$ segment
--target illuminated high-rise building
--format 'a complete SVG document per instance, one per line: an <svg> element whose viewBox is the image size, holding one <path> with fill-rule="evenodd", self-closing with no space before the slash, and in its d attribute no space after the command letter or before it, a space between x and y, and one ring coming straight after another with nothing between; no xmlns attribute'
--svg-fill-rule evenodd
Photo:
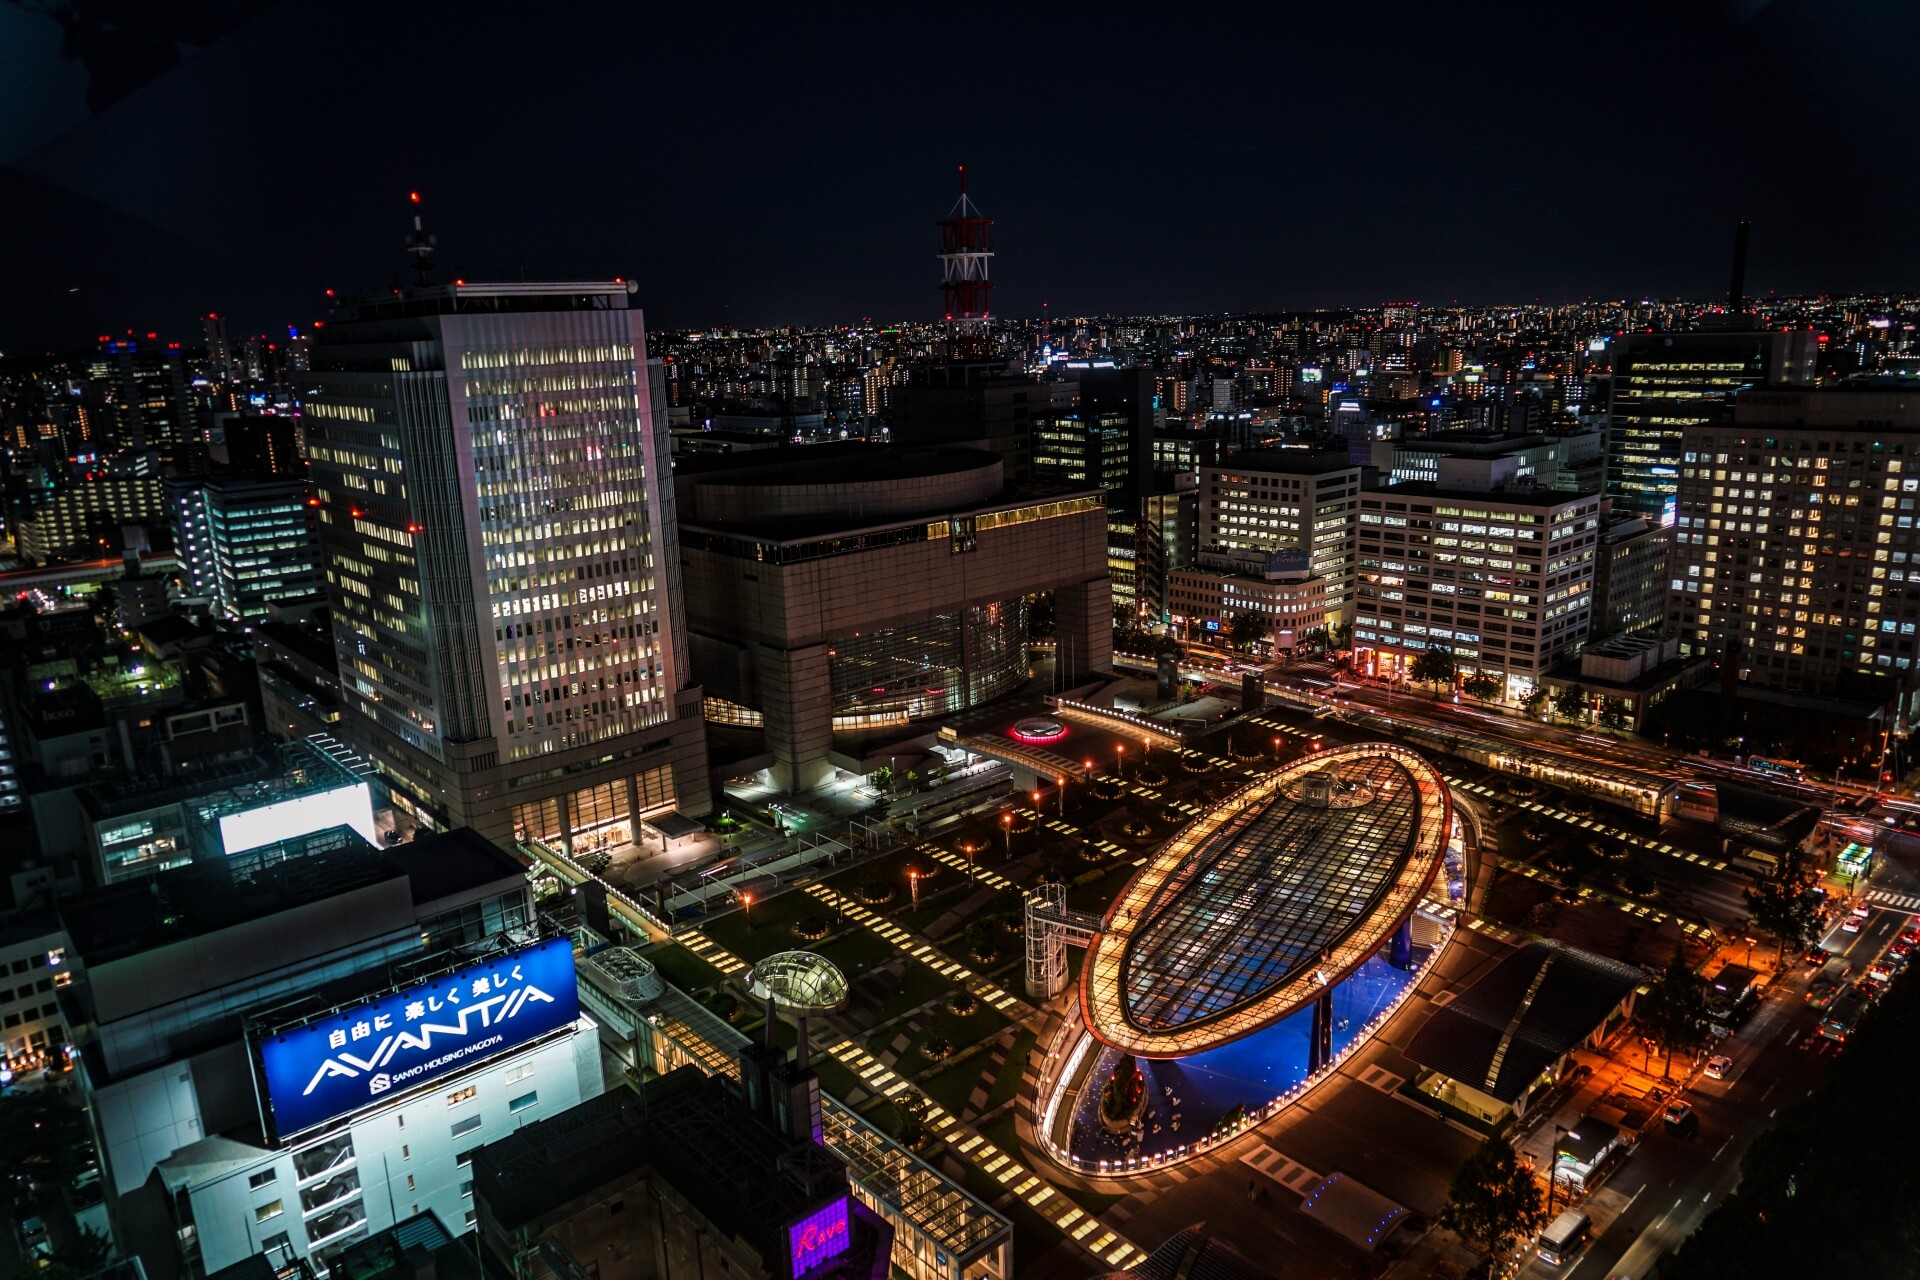
<svg viewBox="0 0 1920 1280"><path fill-rule="evenodd" d="M709 809L700 696L688 674L666 422L647 359L642 318L624 282L424 286L351 304L316 332L311 380L318 390L304 417L321 525L348 737L388 778L397 804L433 826L470 825L498 842L522 838L601 845L637 838L647 817Z"/></svg>
<svg viewBox="0 0 1920 1280"><path fill-rule="evenodd" d="M1808 384L1813 379L1816 345L1813 332L1709 330L1698 332L1629 334L1615 344L1605 490L1619 511L1631 511L1670 525L1673 521L1681 461L1682 437L1690 429L1729 418L1732 396L1746 388L1769 384Z"/></svg>

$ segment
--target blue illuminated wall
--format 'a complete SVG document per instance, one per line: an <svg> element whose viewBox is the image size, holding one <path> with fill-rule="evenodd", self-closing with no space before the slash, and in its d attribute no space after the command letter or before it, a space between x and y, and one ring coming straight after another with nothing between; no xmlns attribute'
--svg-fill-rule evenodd
<svg viewBox="0 0 1920 1280"><path fill-rule="evenodd" d="M576 1022L579 1013L572 947L566 939L555 939L460 970L259 1042L260 1058L275 1131L284 1138L319 1126L398 1093L407 1092Z"/></svg>

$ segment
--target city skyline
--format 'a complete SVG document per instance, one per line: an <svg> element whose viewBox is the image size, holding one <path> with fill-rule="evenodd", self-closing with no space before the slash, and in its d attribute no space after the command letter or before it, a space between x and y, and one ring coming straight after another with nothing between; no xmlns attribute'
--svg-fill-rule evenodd
<svg viewBox="0 0 1920 1280"><path fill-rule="evenodd" d="M30 13L6 15L35 117L0 138L11 238L43 250L0 271L13 298L0 346L12 355L219 310L254 330L320 316L326 290L382 289L402 261L405 192L421 190L447 265L472 279L634 278L656 330L937 316L932 224L953 202L954 166L965 163L996 240L996 302L1002 315L1188 314L1315 309L1392 296L1485 304L1541 298L1713 296L1723 278L1727 229L1741 217L1755 224L1752 295L1908 288L1915 263L1896 231L1913 195L1896 123L1870 111L1823 113L1777 103L1777 86L1839 102L1888 74L1906 15L1785 2L1677 14L1631 7L1604 23L1492 10L1472 25L1404 9L1383 15L1361 46L1335 16L1308 13L1218 30L1161 18L1151 42L1130 22L1072 33L1068 65L1139 69L1146 92L1093 97L1025 72L1020 26L1001 19L1008 41L956 54L934 20L890 17L828 29L773 15L723 47L695 15L665 15L657 31L611 17L563 28L424 7L387 20L351 7L324 18L292 6L268 9L92 115L72 107L76 74ZM553 95L506 83L456 102L422 65L484 69L509 43L529 62L639 46L645 84L588 73ZM918 67L950 63L974 89L927 94ZM169 164L155 131L217 158L210 166ZM258 117L268 143L227 143L235 109ZM350 62L383 92L352 93L335 73ZM1202 66L1205 95L1181 96L1179 69Z"/></svg>

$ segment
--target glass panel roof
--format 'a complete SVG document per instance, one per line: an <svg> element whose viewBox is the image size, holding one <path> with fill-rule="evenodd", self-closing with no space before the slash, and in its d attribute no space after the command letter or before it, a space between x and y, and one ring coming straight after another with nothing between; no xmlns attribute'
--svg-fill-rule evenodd
<svg viewBox="0 0 1920 1280"><path fill-rule="evenodd" d="M1131 1053L1160 1058L1184 1056L1251 1033L1295 1011L1366 960L1429 888L1441 864L1451 805L1445 781L1421 756L1396 744L1370 742L1316 754L1248 785L1202 816L1154 855L1111 906L1090 948L1081 983L1082 1015L1097 1038Z"/></svg>
<svg viewBox="0 0 1920 1280"><path fill-rule="evenodd" d="M1324 950L1364 919L1406 857L1414 832L1417 791L1405 769L1391 758L1375 757L1339 767L1347 796L1371 795L1354 807L1320 808L1294 803L1283 793L1271 803L1246 807L1192 851L1182 872L1163 887L1127 953L1124 972L1128 1019L1144 1028L1169 1029L1213 1017L1320 961Z"/></svg>

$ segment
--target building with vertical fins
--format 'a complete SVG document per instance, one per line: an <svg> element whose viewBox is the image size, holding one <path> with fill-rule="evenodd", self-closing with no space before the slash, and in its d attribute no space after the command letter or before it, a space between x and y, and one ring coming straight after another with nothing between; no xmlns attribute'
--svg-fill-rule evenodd
<svg viewBox="0 0 1920 1280"><path fill-rule="evenodd" d="M689 675L679 594L679 561L666 424L649 375L643 321L627 282L422 285L344 306L315 336L312 382L318 391L304 413L345 707L340 728L388 780L396 804L430 827L471 826L492 840L633 839L649 816L709 809L700 696Z"/></svg>

